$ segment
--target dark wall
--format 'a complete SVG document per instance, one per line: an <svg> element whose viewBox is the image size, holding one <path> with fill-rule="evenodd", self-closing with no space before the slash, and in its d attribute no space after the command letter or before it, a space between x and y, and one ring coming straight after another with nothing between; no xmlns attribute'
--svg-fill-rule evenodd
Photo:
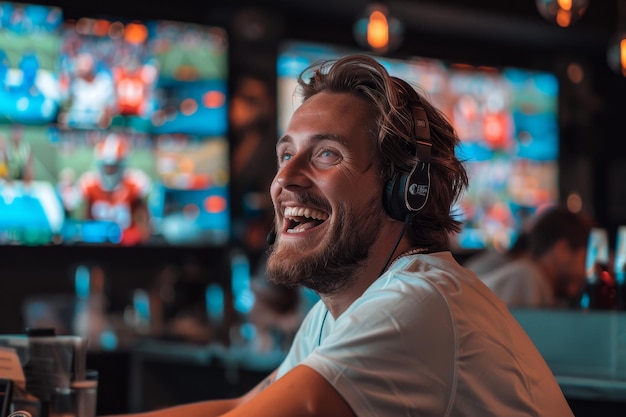
<svg viewBox="0 0 626 417"><path fill-rule="evenodd" d="M191 259L198 261L205 271L203 278L207 283L217 282L227 287L229 280L229 255L228 248L170 248L56 247L2 247L0 251L0 333L22 333L26 326L22 312L24 300L41 295L52 296L75 295L74 277L77 266L84 265L88 267L97 266L103 269L106 282L105 293L108 301L106 311L113 314L123 315L124 308L132 303L132 291L137 288L148 290L154 286L157 278L167 266L182 267L183 263Z"/></svg>

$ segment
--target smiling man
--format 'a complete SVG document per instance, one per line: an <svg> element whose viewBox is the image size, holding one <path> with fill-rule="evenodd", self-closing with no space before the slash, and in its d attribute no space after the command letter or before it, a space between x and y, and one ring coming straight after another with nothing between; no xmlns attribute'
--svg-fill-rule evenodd
<svg viewBox="0 0 626 417"><path fill-rule="evenodd" d="M275 283L289 285L302 284L318 292L320 299L305 318L283 363L262 383L242 398L204 402L153 412L151 416L359 416L541 416L560 417L573 415L558 385L538 351L504 305L473 273L457 264L447 247L447 237L461 226L450 210L468 182L466 171L454 153L459 140L446 118L409 84L392 76L373 58L357 55L323 63L304 72L299 81L304 99L277 145L278 171L271 186L276 234L267 264L267 276Z"/></svg>
<svg viewBox="0 0 626 417"><path fill-rule="evenodd" d="M381 197L380 162L376 161L374 112L365 101L350 94L329 92L321 92L308 99L294 115L286 135L279 140L277 148L279 170L271 187L272 198L276 209L277 241L268 260L267 273L271 280L286 285L303 284L323 296L351 294L353 285L360 282L365 274L369 275L369 283L375 279L383 264L385 253L373 253L378 262L369 259L370 251L382 230L393 239L393 231L382 228L381 219L384 215ZM355 290L354 299L363 291L362 287ZM338 316L347 305L334 312Z"/></svg>

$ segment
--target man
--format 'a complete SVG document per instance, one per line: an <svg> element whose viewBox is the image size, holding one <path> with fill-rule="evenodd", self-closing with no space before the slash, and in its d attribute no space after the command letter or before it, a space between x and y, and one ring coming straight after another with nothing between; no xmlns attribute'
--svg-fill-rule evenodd
<svg viewBox="0 0 626 417"><path fill-rule="evenodd" d="M584 215L574 213L562 206L552 206L539 213L529 232L527 254L509 262L492 271L479 276L485 284L510 307L521 308L543 308L566 307L580 295L585 283L585 266L587 246L591 223Z"/></svg>
<svg viewBox="0 0 626 417"><path fill-rule="evenodd" d="M82 52L75 59L74 71L69 88L70 100L71 104L66 122L70 127L77 128L91 129L100 128L109 128L115 105L114 88L114 81L109 71L99 68L92 54L87 52Z"/></svg>
<svg viewBox="0 0 626 417"><path fill-rule="evenodd" d="M459 230L459 224L449 211L468 181L464 168L453 152L459 140L444 116L404 81L389 76L384 67L368 56L349 56L307 71L299 80L304 99L277 145L278 170L270 189L275 211L275 238L267 264L267 276L276 284L291 285L302 284L316 291L321 299L306 316L283 363L263 382L241 398L186 405L145 414L151 416L394 416L573 416L555 380L538 351L504 305L472 272L458 265L447 248L447 233Z"/></svg>

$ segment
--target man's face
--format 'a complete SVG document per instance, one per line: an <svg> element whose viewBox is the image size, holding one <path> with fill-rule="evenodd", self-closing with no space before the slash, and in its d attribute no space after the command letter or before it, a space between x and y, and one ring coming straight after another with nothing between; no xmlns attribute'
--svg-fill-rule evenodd
<svg viewBox="0 0 626 417"><path fill-rule="evenodd" d="M557 297L565 297L570 298L579 295L585 285L586 271L586 247L583 247L575 249L569 247L568 251L569 253L567 258L561 265L560 272L560 276L557 282L557 287L555 292Z"/></svg>
<svg viewBox="0 0 626 417"><path fill-rule="evenodd" d="M103 164L103 170L104 174L109 175L113 175L117 174L120 169L120 167L118 163L107 163Z"/></svg>
<svg viewBox="0 0 626 417"><path fill-rule="evenodd" d="M267 268L268 276L274 282L287 285L302 284L322 294L332 294L349 285L368 257L370 248L378 236L381 221L384 217L382 203L382 182L379 176L373 134L370 129L374 121L374 114L366 102L352 95L323 92L305 101L294 114L285 134L277 143L278 171L271 186L271 195L275 209L277 238L270 255Z"/></svg>

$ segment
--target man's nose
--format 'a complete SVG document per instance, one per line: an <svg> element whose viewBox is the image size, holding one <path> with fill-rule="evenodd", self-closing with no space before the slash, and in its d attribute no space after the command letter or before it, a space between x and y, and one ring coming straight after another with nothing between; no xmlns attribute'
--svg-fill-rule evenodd
<svg viewBox="0 0 626 417"><path fill-rule="evenodd" d="M282 189L304 188L310 186L312 182L310 177L311 169L308 158L304 155L294 156L281 167L279 169L274 180Z"/></svg>

